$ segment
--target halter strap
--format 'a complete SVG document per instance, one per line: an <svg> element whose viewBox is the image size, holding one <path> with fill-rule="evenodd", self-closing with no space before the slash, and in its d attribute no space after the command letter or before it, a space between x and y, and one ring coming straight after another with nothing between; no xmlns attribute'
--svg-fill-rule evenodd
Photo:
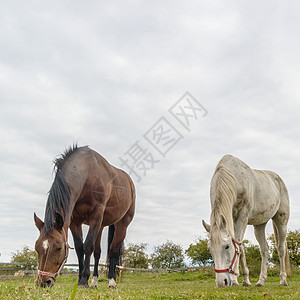
<svg viewBox="0 0 300 300"><path fill-rule="evenodd" d="M66 233L63 227L62 229L64 233L65 243L65 257L63 261L58 269L55 273L53 273L42 271L38 269L38 275L44 276L48 276L56 280L57 277L62 269L64 265L67 261L67 260L69 253L69 249L75 249L71 247L70 246L67 241Z"/></svg>
<svg viewBox="0 0 300 300"><path fill-rule="evenodd" d="M233 238L232 237L232 241L235 248L235 253L231 263L229 267L230 268L224 269L214 269L216 273L223 273L228 272L232 274L235 274L235 272L233 268L234 264L238 254L239 254L239 253L237 245L239 246L243 244L238 242Z"/></svg>

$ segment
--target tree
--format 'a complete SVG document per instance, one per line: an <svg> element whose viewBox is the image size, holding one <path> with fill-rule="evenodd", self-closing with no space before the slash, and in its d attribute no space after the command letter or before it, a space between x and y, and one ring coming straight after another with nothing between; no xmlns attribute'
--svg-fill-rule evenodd
<svg viewBox="0 0 300 300"><path fill-rule="evenodd" d="M36 252L37 251L31 250L26 244L20 252L18 249L16 253L12 253L12 257L11 262L14 263L26 263L34 265L36 265L38 260L38 256Z"/></svg>
<svg viewBox="0 0 300 300"><path fill-rule="evenodd" d="M138 243L136 244L129 244L128 248L125 251L125 264L127 267L134 268L142 268L147 269L149 264L149 260L148 255L146 252L147 244L145 243Z"/></svg>
<svg viewBox="0 0 300 300"><path fill-rule="evenodd" d="M261 258L260 249L258 245L254 245L249 242L248 240L244 240L243 243L244 250L246 258L246 260L250 275L253 276L257 276L260 274L261 266Z"/></svg>
<svg viewBox="0 0 300 300"><path fill-rule="evenodd" d="M288 250L289 255L291 263L296 266L300 266L300 230L296 230L294 231L289 231L287 234L287 238L286 238ZM271 234L268 239L271 243L270 252L271 250L271 261L275 264L279 265L279 260L278 253L277 253L275 241L274 234Z"/></svg>
<svg viewBox="0 0 300 300"><path fill-rule="evenodd" d="M154 248L154 251L151 256L151 266L154 268L177 268L184 267L184 256L182 247L170 241L167 241L167 242L161 245Z"/></svg>
<svg viewBox="0 0 300 300"><path fill-rule="evenodd" d="M186 255L192 260L192 265L197 265L201 266L210 265L212 264L212 257L210 252L208 248L208 239L202 239L200 236L195 242L195 244L190 244L189 248L185 251Z"/></svg>
<svg viewBox="0 0 300 300"><path fill-rule="evenodd" d="M300 230L297 230L293 231L289 231L287 237L287 245L291 263L296 266L300 266Z"/></svg>

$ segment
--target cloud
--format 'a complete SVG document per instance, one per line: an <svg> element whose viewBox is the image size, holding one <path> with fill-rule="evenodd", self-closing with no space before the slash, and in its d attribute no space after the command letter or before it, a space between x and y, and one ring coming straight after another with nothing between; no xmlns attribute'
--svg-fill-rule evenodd
<svg viewBox="0 0 300 300"><path fill-rule="evenodd" d="M297 37L299 3L293 2L289 6L283 3L248 1L242 3L214 1L194 1L184 4L178 1L153 2L137 1L106 3L92 1L87 4L54 1L49 4L28 1L25 5L12 1L3 1L0 8L0 105L1 175L0 206L1 246L2 260L9 261L11 253L27 244L32 247L38 234L32 219L33 211L43 218L47 193L53 180L52 163L54 158L73 142L90 146L116 166L121 166L120 157L137 141L160 160L140 183L136 182L137 192L137 212L126 237L127 242L146 242L153 246L170 239L187 247L199 235L205 235L200 219L209 219L210 210L209 197L210 179L218 162L224 154L229 153L239 157L252 167L276 171L284 180L289 190L292 208L289 229L298 229L298 217L300 210L297 200L300 196L298 181L299 143L299 89L298 82L299 42ZM166 117L185 137L163 157L142 137L161 116ZM180 98L188 90L208 111L208 115L196 122L190 134L168 113L168 109ZM252 231L248 229L246 237L254 240ZM70 259L76 261L75 254Z"/></svg>

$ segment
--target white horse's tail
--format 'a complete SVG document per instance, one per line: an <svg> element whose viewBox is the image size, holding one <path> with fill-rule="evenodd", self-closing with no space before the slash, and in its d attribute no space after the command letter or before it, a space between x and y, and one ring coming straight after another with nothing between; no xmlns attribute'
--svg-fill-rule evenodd
<svg viewBox="0 0 300 300"><path fill-rule="evenodd" d="M286 273L289 278L291 277L291 269L289 256L288 252L287 243L285 240L285 261L284 261ZM277 228L274 222L273 221L273 225L275 241L276 248L278 248L278 235Z"/></svg>

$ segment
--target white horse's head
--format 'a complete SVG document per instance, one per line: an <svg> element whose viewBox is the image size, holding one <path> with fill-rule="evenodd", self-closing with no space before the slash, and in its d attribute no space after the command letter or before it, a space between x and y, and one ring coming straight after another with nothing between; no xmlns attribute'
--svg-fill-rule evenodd
<svg viewBox="0 0 300 300"><path fill-rule="evenodd" d="M239 266L238 257L238 247L239 243L235 241L232 236L226 228L226 222L225 218L221 215L221 224L211 226L202 219L202 224L209 234L209 248L213 258L215 266L216 278L216 283L217 287L222 287L235 285L237 282L237 275Z"/></svg>

